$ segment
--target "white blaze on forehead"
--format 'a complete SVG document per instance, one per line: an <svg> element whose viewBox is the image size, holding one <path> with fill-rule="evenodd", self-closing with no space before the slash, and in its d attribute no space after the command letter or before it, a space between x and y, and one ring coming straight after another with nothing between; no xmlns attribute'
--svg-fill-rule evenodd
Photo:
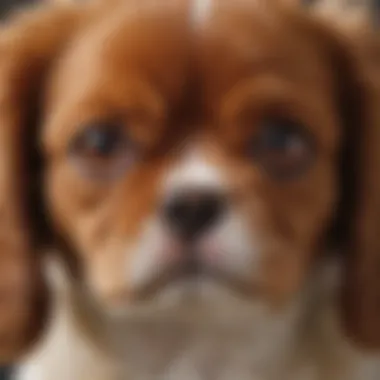
<svg viewBox="0 0 380 380"><path fill-rule="evenodd" d="M213 7L213 1L215 0L190 0L190 17L191 25L192 25L196 28L202 27L210 17L212 13Z"/></svg>
<svg viewBox="0 0 380 380"><path fill-rule="evenodd" d="M185 190L189 189L193 190L202 189L221 191L225 190L227 186L225 179L221 170L217 165L208 160L202 152L197 149L192 149L187 151L179 161L167 174L164 180L164 192L166 193L179 190Z"/></svg>

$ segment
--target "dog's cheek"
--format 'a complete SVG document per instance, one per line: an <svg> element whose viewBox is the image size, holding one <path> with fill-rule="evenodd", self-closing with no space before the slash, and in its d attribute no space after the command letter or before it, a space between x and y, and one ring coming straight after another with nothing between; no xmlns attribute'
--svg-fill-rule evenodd
<svg viewBox="0 0 380 380"><path fill-rule="evenodd" d="M252 283L259 288L261 294L275 305L283 305L293 299L299 292L307 278L316 255L324 248L322 239L330 225L337 196L337 176L335 167L331 161L323 158L319 160L310 175L293 183L278 183L271 179L256 166L249 162L231 160L227 165L229 178L233 178L233 193L236 215L241 214L245 223L244 228L249 231L249 238L250 258L255 257L254 264L251 268ZM228 236L227 231L224 236Z"/></svg>
<svg viewBox="0 0 380 380"><path fill-rule="evenodd" d="M336 176L332 165L320 166L320 174L315 175L314 180L310 179L309 183L292 190L286 197L282 198L280 204L274 201L270 204L275 205L270 214L272 218L274 230L278 239L274 240L265 258L265 276L268 282L268 290L275 300L283 301L293 297L298 293L309 277L313 267L318 262L318 258L328 249L328 242L326 237L335 217L335 205L337 197L336 190Z"/></svg>
<svg viewBox="0 0 380 380"><path fill-rule="evenodd" d="M158 189L164 169L164 163L151 163L134 168L125 173L124 177L112 183L99 185L90 181L85 181L77 176L67 164L63 163L56 166L50 170L49 183L49 194L50 204L58 230L70 244L76 258L80 260L85 279L90 288L99 300L110 306L123 304L133 297L133 284L135 273L131 270L137 260L144 261L146 254L157 249L160 235L147 233L149 221L159 208Z"/></svg>
<svg viewBox="0 0 380 380"><path fill-rule="evenodd" d="M56 233L68 243L72 249L81 254L93 250L95 246L88 247L90 242L95 236L99 237L94 242L96 246L98 240L107 233L107 224L106 213L103 206L108 196L109 190L105 188L94 186L87 181L80 180L73 171L71 166L66 161L60 162L58 161L49 166L45 176L45 189L47 202L46 206L52 223Z"/></svg>

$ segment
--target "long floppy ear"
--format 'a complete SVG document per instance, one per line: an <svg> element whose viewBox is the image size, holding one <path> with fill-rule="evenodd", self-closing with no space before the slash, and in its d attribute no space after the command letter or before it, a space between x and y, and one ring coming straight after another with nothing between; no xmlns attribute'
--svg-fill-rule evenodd
<svg viewBox="0 0 380 380"><path fill-rule="evenodd" d="M45 8L26 12L18 16L0 29L0 363L8 363L17 359L37 335L41 326L43 310L43 301L46 294L41 275L41 259L38 254L40 241L37 231L41 224L40 205L35 192L39 181L35 166L36 162L32 156L35 152L30 146L35 137L39 98L45 75L55 59L70 37L81 23L82 7L45 6Z"/></svg>
<svg viewBox="0 0 380 380"><path fill-rule="evenodd" d="M341 109L344 140L342 150L342 169L340 219L340 243L346 263L343 293L343 316L347 332L355 342L368 349L380 349L380 41L376 34L363 29L360 33L356 30L351 34L345 31L347 38L343 37L344 33L338 31L341 46L331 48L337 82L338 97Z"/></svg>
<svg viewBox="0 0 380 380"><path fill-rule="evenodd" d="M336 13L332 12L329 17L307 6L306 27L311 27L312 32L334 71L336 103L341 115L342 137L340 172L340 201L337 207L337 216L327 243L338 249L343 258L344 265L341 303L342 319L345 332L352 342L364 349L380 351L380 37L374 27L374 20L368 19L362 23L347 23ZM303 1L299 0L284 0L295 3L326 3L330 0ZM299 7L294 10L298 15L306 10ZM336 0L342 2L347 0Z"/></svg>

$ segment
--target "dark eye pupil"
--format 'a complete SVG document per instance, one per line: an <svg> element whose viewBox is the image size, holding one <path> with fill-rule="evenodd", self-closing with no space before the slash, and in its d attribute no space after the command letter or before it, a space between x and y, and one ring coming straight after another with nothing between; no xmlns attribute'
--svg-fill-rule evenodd
<svg viewBox="0 0 380 380"><path fill-rule="evenodd" d="M118 141L118 137L115 131L99 130L93 130L89 131L86 137L86 143L88 150L103 156L107 156L113 153L117 145Z"/></svg>
<svg viewBox="0 0 380 380"><path fill-rule="evenodd" d="M274 151L285 151L291 149L297 142L299 138L295 131L289 126L280 124L278 125L268 125L262 135L260 144L262 149L270 149Z"/></svg>
<svg viewBox="0 0 380 380"><path fill-rule="evenodd" d="M124 139L121 131L117 128L108 127L100 126L94 126L83 132L83 133L78 139L74 147L77 150L89 156L102 157L108 157L118 152L118 151L122 146Z"/></svg>
<svg viewBox="0 0 380 380"><path fill-rule="evenodd" d="M78 172L80 174L90 179L105 181L113 180L120 177L136 161L137 151L137 146L129 137L124 124L119 122L102 121L89 124L75 136L68 147L68 155Z"/></svg>
<svg viewBox="0 0 380 380"><path fill-rule="evenodd" d="M253 140L250 148L254 158L264 170L277 179L287 179L294 178L302 174L304 170L308 168L313 157L313 144L309 135L302 126L289 120L274 119L272 120L266 120L261 126Z"/></svg>

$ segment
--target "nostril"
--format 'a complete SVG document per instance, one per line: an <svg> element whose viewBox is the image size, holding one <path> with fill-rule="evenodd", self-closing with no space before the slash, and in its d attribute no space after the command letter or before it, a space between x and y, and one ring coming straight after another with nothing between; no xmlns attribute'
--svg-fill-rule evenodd
<svg viewBox="0 0 380 380"><path fill-rule="evenodd" d="M204 199L200 199L200 201L195 203L194 212L194 219L199 219L199 223L206 225L210 224L217 219L218 216L221 211L222 207L221 201L217 198L211 196L209 197L205 197Z"/></svg>
<svg viewBox="0 0 380 380"><path fill-rule="evenodd" d="M182 199L178 198L180 199L175 199L169 202L166 207L166 216L171 225L177 225L185 222L189 223L193 218L192 214L194 205L190 203L186 202Z"/></svg>
<svg viewBox="0 0 380 380"><path fill-rule="evenodd" d="M169 199L164 208L164 214L166 222L171 229L180 235L185 238L192 239L201 234L217 222L224 209L224 203L222 197L219 195L214 193L200 192L188 192L184 193L178 194Z"/></svg>

